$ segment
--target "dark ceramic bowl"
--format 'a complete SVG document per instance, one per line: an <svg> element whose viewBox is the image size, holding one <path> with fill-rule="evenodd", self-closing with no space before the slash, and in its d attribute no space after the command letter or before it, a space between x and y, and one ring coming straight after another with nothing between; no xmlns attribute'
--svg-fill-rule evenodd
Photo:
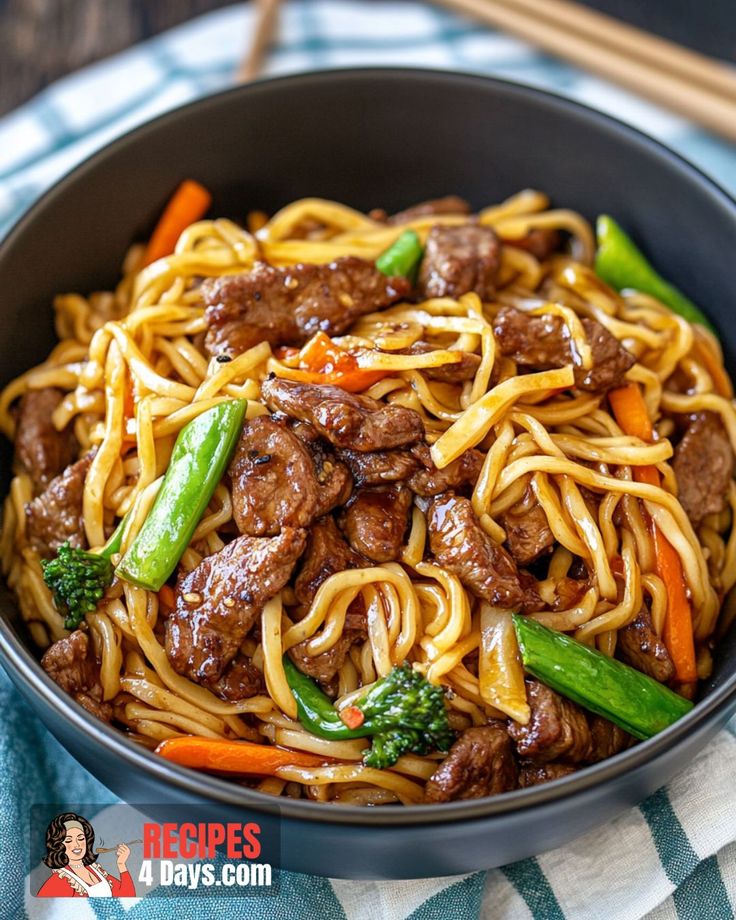
<svg viewBox="0 0 736 920"><path fill-rule="evenodd" d="M53 343L50 302L55 292L110 287L117 278L123 253L131 240L146 233L178 180L194 176L215 192L214 213L241 220L250 207L271 211L296 198L314 195L336 199L364 210L379 205L395 211L413 202L454 192L480 207L530 185L547 191L555 202L594 218L599 212L612 212L644 245L656 264L705 309L721 332L731 370L736 349L736 328L732 323L733 261L736 248L736 204L702 174L654 141L605 116L540 91L482 77L426 71L373 69L311 74L265 81L227 91L168 114L116 141L72 172L29 211L0 248L0 365L4 382L44 358ZM736 645L733 635L719 647L714 675L693 711L662 734L604 762L557 782L492 798L425 807L363 809L281 799L283 866L320 875L362 878L431 877L494 867L568 842L641 800L682 770L736 709ZM166 763L89 716L46 677L24 636L14 603L7 594L3 599L0 638L4 667L37 714L76 758L122 798L137 803L215 802L227 817L264 812L273 798ZM2 470L7 484L10 452L3 447Z"/></svg>

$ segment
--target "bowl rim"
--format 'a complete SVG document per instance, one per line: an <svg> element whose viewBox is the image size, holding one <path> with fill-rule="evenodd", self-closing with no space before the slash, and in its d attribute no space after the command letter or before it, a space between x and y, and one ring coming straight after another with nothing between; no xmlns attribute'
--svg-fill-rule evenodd
<svg viewBox="0 0 736 920"><path fill-rule="evenodd" d="M276 809L283 818L309 822L345 825L410 827L490 819L552 803L561 803L658 759L694 730L725 719L736 706L736 673L729 677L676 723L652 738L606 760L549 783L496 796L431 805L410 805L395 809L370 809L359 806L326 807L324 803L276 798L213 775L199 773L164 760L126 737L121 731L95 718L50 679L31 652L15 633L5 616L0 616L0 659L13 678L74 730L80 732L92 746L102 747L119 758L121 764L140 770L151 779L174 786L193 797L267 813ZM321 85L338 80L365 81L377 77L419 82L434 81L492 89L521 98L530 98L555 110L569 111L653 152L731 212L736 225L736 201L724 188L689 161L658 140L608 114L557 93L533 85L467 71L416 67L364 66L325 69L267 77L200 97L148 120L107 143L62 176L25 211L0 242L0 262L29 226L42 215L46 205L111 155L138 141L168 123L187 118L191 112L221 105L223 101L298 85L311 84L318 90ZM17 606L11 591L3 584L0 595L5 602Z"/></svg>

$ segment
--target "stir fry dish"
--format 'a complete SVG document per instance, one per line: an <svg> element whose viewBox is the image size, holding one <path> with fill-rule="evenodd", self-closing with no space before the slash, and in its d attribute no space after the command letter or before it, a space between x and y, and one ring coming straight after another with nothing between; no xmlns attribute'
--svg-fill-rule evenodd
<svg viewBox="0 0 736 920"><path fill-rule="evenodd" d="M14 445L14 477L3 509L2 566L46 673L77 703L165 760L278 796L361 805L436 803L495 795L564 777L660 733L689 712L729 620L723 600L736 581L733 391L716 334L700 308L658 273L624 228L604 214L594 230L582 216L529 189L478 211L454 194L389 215L315 198L292 202L273 215L251 210L242 223L211 217L209 192L191 179L177 189L147 244L130 247L116 290L55 298L57 344L44 362L10 383L0 396L0 427Z"/></svg>

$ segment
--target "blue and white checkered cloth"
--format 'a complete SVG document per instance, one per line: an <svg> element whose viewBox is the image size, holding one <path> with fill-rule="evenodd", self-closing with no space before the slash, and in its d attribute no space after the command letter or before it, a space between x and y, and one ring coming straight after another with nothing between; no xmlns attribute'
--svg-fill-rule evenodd
<svg viewBox="0 0 736 920"><path fill-rule="evenodd" d="M125 905L102 901L39 901L29 896L19 836L34 802L65 801L112 803L115 798L52 739L2 676L0 680L0 913L3 917L62 918L129 917L134 920L236 917L335 920L404 920L455 920L537 918L545 920L636 920L645 916L655 920L718 920L733 917L736 906L736 731L733 721L681 776L638 807L566 847L484 874L420 881L375 883L320 879L282 872L279 898L127 901ZM351 65L392 64L441 67L488 73L553 89L608 112L647 131L689 157L730 191L736 191L736 149L630 94L539 53L523 43L427 5L389 0L290 0L283 9L278 39L267 60L266 74ZM229 84L253 19L253 7L240 5L217 11L55 83L0 122L0 235L6 230L48 185L111 139L159 113Z"/></svg>

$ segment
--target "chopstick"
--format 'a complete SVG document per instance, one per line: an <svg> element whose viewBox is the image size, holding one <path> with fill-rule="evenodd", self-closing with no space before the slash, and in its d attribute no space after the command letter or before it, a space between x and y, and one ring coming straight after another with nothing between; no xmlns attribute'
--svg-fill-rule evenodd
<svg viewBox="0 0 736 920"><path fill-rule="evenodd" d="M602 76L731 140L736 140L736 76L725 65L603 15L583 8L570 0L438 0L443 6L472 15L493 26L500 28L598 75Z"/></svg>
<svg viewBox="0 0 736 920"><path fill-rule="evenodd" d="M255 24L248 49L235 75L236 82L247 82L255 78L261 70L267 49L275 34L278 22L281 0L254 0L257 6Z"/></svg>
<svg viewBox="0 0 736 920"><path fill-rule="evenodd" d="M736 99L736 70L716 60L584 6L571 0L516 0L514 5L531 13L614 48L629 57L634 57L706 87L731 99Z"/></svg>

